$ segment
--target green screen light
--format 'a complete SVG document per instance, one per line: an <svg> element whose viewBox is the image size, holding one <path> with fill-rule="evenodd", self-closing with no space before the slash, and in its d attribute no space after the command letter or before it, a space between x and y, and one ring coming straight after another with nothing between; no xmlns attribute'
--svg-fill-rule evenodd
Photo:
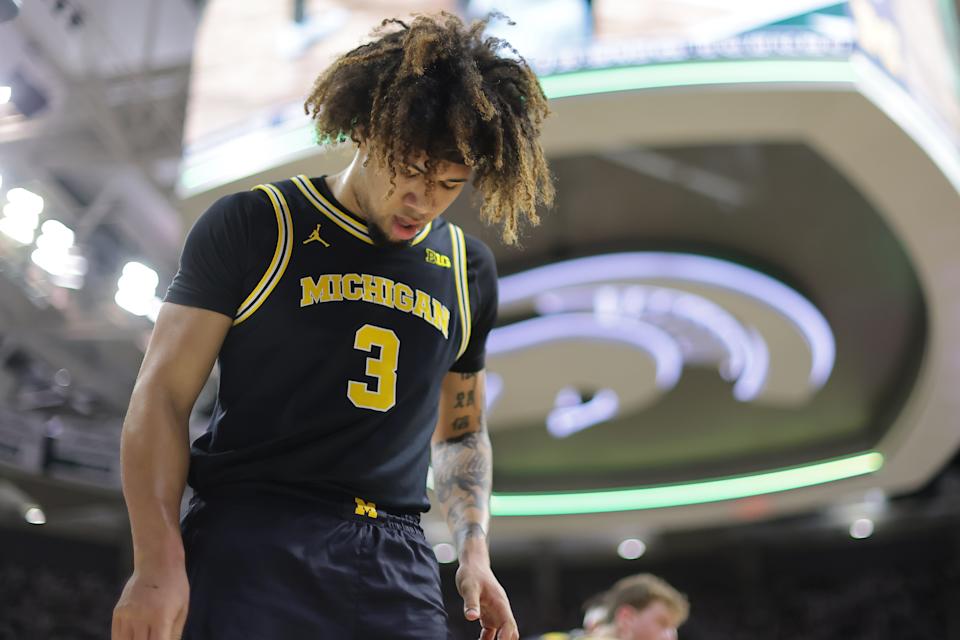
<svg viewBox="0 0 960 640"><path fill-rule="evenodd" d="M878 452L867 452L853 456L772 471L689 483L587 492L508 494L494 494L491 499L491 513L495 516L525 516L583 514L663 508L731 500L813 486L873 473L882 468L884 457Z"/></svg>
<svg viewBox="0 0 960 640"><path fill-rule="evenodd" d="M674 87L731 84L784 83L854 83L857 75L847 60L730 60L728 61L686 62L585 70L543 77L539 80L548 99L622 91Z"/></svg>

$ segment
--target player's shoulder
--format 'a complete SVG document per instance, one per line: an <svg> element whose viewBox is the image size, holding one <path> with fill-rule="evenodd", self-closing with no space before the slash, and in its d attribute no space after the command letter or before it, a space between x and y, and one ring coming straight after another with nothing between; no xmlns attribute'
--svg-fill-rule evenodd
<svg viewBox="0 0 960 640"><path fill-rule="evenodd" d="M489 268L495 268L495 258L493 253L489 246L482 240L476 236L464 232L464 239L465 248L469 265L476 268L488 267Z"/></svg>
<svg viewBox="0 0 960 640"><path fill-rule="evenodd" d="M233 192L220 197L207 209L201 217L200 222L216 226L239 227L277 226L271 202L264 190L254 188L249 190Z"/></svg>
<svg viewBox="0 0 960 640"><path fill-rule="evenodd" d="M464 247L467 257L468 268L473 270L479 267L488 267L493 268L495 264L495 258L489 246L477 236L468 233L461 227L441 216L434 221L431 237L438 238L446 238L448 232L452 233L454 229L460 229L464 239Z"/></svg>
<svg viewBox="0 0 960 640"><path fill-rule="evenodd" d="M254 215L272 208L268 196L260 189L254 188L247 190L229 193L218 198L207 210L208 214L223 216L241 216Z"/></svg>

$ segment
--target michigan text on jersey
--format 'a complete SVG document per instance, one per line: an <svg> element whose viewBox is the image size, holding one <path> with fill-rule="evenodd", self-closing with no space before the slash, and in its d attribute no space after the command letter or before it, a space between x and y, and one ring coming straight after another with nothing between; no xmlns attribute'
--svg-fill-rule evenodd
<svg viewBox="0 0 960 640"><path fill-rule="evenodd" d="M432 325L447 339L449 330L450 310L438 300L423 291L381 276L366 274L349 273L347 274L323 274L317 280L307 275L300 280L302 291L300 306L304 307L319 303L346 301L360 301L377 304L415 315Z"/></svg>

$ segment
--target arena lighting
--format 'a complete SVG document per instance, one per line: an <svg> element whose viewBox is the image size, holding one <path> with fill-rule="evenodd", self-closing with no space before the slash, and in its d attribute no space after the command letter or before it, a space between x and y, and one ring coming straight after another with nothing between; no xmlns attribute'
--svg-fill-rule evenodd
<svg viewBox="0 0 960 640"><path fill-rule="evenodd" d="M42 213L44 206L44 199L40 195L23 188L18 187L9 190L7 193L8 206L15 205L20 209L38 214Z"/></svg>
<svg viewBox="0 0 960 640"><path fill-rule="evenodd" d="M543 315L572 312L592 311L597 314L627 316L646 320L650 315L659 318L665 316L675 317L695 325L712 336L723 345L728 355L727 359L721 366L721 374L725 380L734 380L744 374L743 369L749 356L745 352L752 344L748 332L735 317L718 304L707 298L690 292L661 287L641 285L615 286L610 284L597 287L570 288L545 292L534 299L534 307L538 314Z"/></svg>
<svg viewBox="0 0 960 640"><path fill-rule="evenodd" d="M33 243L35 231L39 225L39 215L44 211L44 201L41 196L22 188L12 188L6 194L7 202L2 209L3 215L0 219L0 231L19 244L26 245Z"/></svg>
<svg viewBox="0 0 960 640"><path fill-rule="evenodd" d="M487 352L493 356L553 342L585 339L625 344L649 354L656 364L656 383L658 388L664 390L675 386L682 372L683 358L675 339L657 326L634 319L621 317L611 318L598 318L592 314L579 313L553 315L521 321L492 330L487 340Z"/></svg>
<svg viewBox="0 0 960 640"><path fill-rule="evenodd" d="M12 509L21 515L27 523L37 525L41 525L46 523L45 515L41 508L25 493L18 487L11 482L6 480L0 479L0 512L4 509Z"/></svg>
<svg viewBox="0 0 960 640"><path fill-rule="evenodd" d="M849 533L852 538L857 539L864 539L869 537L873 534L875 526L873 521L868 518L861 518L854 521L850 526Z"/></svg>
<svg viewBox="0 0 960 640"><path fill-rule="evenodd" d="M455 547L448 543L440 543L432 547L438 562L442 564L448 564L454 562L457 558L457 553Z"/></svg>
<svg viewBox="0 0 960 640"><path fill-rule="evenodd" d="M682 281L724 289L755 299L776 311L797 327L810 348L812 358L809 382L813 389L820 389L830 377L835 359L835 341L830 326L817 308L804 297L786 285L762 273L728 261L692 254L652 252L634 252L601 255L575 259L539 267L499 279L499 290L501 307L563 287L627 280L665 279Z"/></svg>
<svg viewBox="0 0 960 640"><path fill-rule="evenodd" d="M138 262L129 262L123 267L122 274L118 281L118 289L115 295L115 302L122 308L135 315L148 317L154 322L160 307L160 299L155 295L159 280L157 272Z"/></svg>
<svg viewBox="0 0 960 640"><path fill-rule="evenodd" d="M37 248L31 255L31 260L38 266L49 274L53 283L58 286L74 289L81 289L87 269L87 262L85 258L72 252L74 245L74 232L57 220L47 220L40 226L41 234L36 241Z"/></svg>
<svg viewBox="0 0 960 640"><path fill-rule="evenodd" d="M579 71L541 77L541 85L547 97L553 99L622 91L688 86L782 83L837 83L854 84L858 79L850 63L845 60L727 60L719 61L669 63Z"/></svg>
<svg viewBox="0 0 960 640"><path fill-rule="evenodd" d="M617 552L620 557L627 560L633 560L642 556L646 551L646 545L642 540L630 538L624 540L618 545Z"/></svg>
<svg viewBox="0 0 960 640"><path fill-rule="evenodd" d="M664 508L723 501L792 490L874 473L883 466L884 459L882 453L871 451L847 457L776 470L739 476L678 484L584 492L546 493L495 493L491 499L491 513L495 516L534 516L583 514Z"/></svg>
<svg viewBox="0 0 960 640"><path fill-rule="evenodd" d="M29 524L40 525L46 524L46 518L44 512L38 507L31 507L26 510L24 517Z"/></svg>
<svg viewBox="0 0 960 640"><path fill-rule="evenodd" d="M693 324L713 337L723 345L729 357L720 365L720 374L726 380L735 380L733 395L739 402L753 401L762 392L769 370L769 354L766 343L756 330L746 328L724 308L707 298L693 293L662 287L639 285L620 286L602 285L597 287L578 287L544 292L534 299L534 308L541 315L590 310L602 315L622 315L646 320L651 317L674 317ZM650 318L650 322L656 324L656 319Z"/></svg>
<svg viewBox="0 0 960 640"><path fill-rule="evenodd" d="M769 369L769 353L765 340L755 329L751 328L748 333L749 347L743 350L747 360L743 369L743 373L734 385L733 392L735 399L742 402L749 402L758 396L764 387Z"/></svg>
<svg viewBox="0 0 960 640"><path fill-rule="evenodd" d="M584 402L579 392L573 388L567 387L558 392L556 406L548 415L546 422L548 432L556 438L564 438L597 424L612 419L617 413L619 406L619 397L613 389L601 389L588 401Z"/></svg>
<svg viewBox="0 0 960 640"><path fill-rule="evenodd" d="M11 97L11 88L8 86L0 86L0 104L4 104L8 103Z"/></svg>

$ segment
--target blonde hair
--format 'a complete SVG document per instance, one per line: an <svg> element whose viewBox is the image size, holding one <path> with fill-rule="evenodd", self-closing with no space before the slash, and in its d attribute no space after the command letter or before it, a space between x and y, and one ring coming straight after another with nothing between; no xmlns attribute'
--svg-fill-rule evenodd
<svg viewBox="0 0 960 640"><path fill-rule="evenodd" d="M615 583L607 593L605 603L608 608L607 621L612 622L619 606L628 605L638 610L644 609L655 601L662 601L678 617L678 626L684 622L689 616L690 606L688 598L662 579L652 574L644 573L624 578Z"/></svg>

